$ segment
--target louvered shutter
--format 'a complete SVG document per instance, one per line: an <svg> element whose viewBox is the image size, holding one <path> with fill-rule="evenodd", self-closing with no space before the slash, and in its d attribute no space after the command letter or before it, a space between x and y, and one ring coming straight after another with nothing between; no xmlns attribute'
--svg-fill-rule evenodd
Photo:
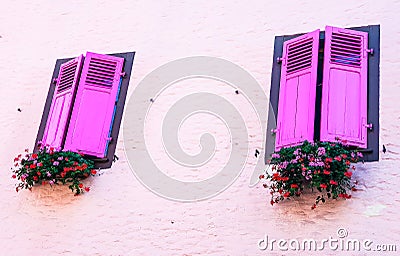
<svg viewBox="0 0 400 256"><path fill-rule="evenodd" d="M68 122L70 116L74 98L78 82L83 60L83 55L78 57L61 65L58 77L56 80L56 85L45 129L42 140L43 143L52 146L58 150L61 149L64 141Z"/></svg>
<svg viewBox="0 0 400 256"><path fill-rule="evenodd" d="M368 54L367 50L368 46L368 33L326 26L325 38L324 63L321 114L321 141L335 141L338 137L343 140L347 140L347 144L363 148L367 148L367 86Z"/></svg>
<svg viewBox="0 0 400 256"><path fill-rule="evenodd" d="M111 139L109 136L112 124L115 104L117 99L124 59L116 57L87 52L78 89L67 135L64 149L102 158L106 155L108 144Z"/></svg>
<svg viewBox="0 0 400 256"><path fill-rule="evenodd" d="M318 59L319 30L317 30L296 38L284 42L283 51L281 74L279 97L276 134L275 151L283 147L296 145L306 140L313 141L314 131L315 104L316 96L317 69Z"/></svg>

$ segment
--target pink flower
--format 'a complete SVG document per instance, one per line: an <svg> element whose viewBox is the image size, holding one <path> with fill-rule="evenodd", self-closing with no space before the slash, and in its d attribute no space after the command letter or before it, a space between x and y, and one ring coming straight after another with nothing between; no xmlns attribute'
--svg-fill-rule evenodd
<svg viewBox="0 0 400 256"><path fill-rule="evenodd" d="M326 151L324 147L319 147L317 151L319 156L322 156L326 154Z"/></svg>

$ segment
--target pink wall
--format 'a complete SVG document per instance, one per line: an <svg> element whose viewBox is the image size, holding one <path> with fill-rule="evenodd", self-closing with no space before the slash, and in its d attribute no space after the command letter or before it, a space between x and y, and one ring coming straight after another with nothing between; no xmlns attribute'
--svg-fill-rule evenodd
<svg viewBox="0 0 400 256"><path fill-rule="evenodd" d="M0 110L0 164L2 171L0 175L0 255L259 255L268 255L257 248L257 242L266 234L275 239L327 238L334 235L339 227L347 228L350 238L368 238L378 243L394 243L400 240L400 233L397 224L400 210L399 191L400 136L399 129L400 58L398 52L400 37L398 26L399 1L279 1L221 1L214 3L203 1L122 1L118 2L74 1L15 1L11 4L2 3L0 21L0 91L4 96ZM381 142L391 151L383 155L380 162L362 165L355 174L362 190L356 193L353 200L329 202L311 211L312 195L270 207L268 191L259 186L249 189L248 184L255 161L251 154L243 173L233 185L217 197L197 203L181 203L168 201L155 195L142 186L132 173L125 156L121 135L117 147L118 162L102 176L89 180L92 191L81 197L73 197L67 187L36 187L32 193L26 191L15 193L9 170L14 156L33 144L37 132L52 71L57 58L76 56L87 51L106 53L137 51L129 95L144 76L160 65L178 58L201 55L220 57L236 63L251 73L263 87L266 94L269 90L274 36L310 31L330 25L342 27L370 25L381 24ZM208 129L216 131L217 138L221 138L215 157L207 168L178 173L158 145L158 139L149 140L155 158L166 167L164 171L171 176L182 179L202 179L211 175L225 164L229 147L223 140L227 135L223 125L206 116L182 126L182 145L189 153L198 152L198 135ZM241 112L249 125L251 146L262 144L263 136L242 96L233 97L227 88L208 81L204 88L229 98ZM158 119L171 102L191 90L191 84L179 83L176 90L170 89L156 101L147 132L156 138L160 134ZM328 250L323 255L337 255ZM306 255L310 252L299 252Z"/></svg>

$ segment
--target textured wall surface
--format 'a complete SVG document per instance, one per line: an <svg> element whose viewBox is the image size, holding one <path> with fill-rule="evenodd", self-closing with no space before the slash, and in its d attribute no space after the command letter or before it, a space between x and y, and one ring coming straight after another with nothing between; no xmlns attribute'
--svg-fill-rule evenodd
<svg viewBox="0 0 400 256"><path fill-rule="evenodd" d="M398 96L400 92L399 17L400 1L366 1L231 1L145 1L25 1L19 0L12 3L0 2L0 91L3 96L0 112L0 167L0 255L282 255L279 251L272 252L259 250L256 243L266 234L275 239L309 238L320 239L335 235L338 228L347 228L350 238L361 239L369 238L376 243L394 243L400 241L399 213L400 209L399 169L400 157L400 114ZM381 24L381 103L380 107L381 141L390 150L377 162L360 165L355 174L361 190L353 194L353 200L329 202L313 211L309 210L314 195L306 195L298 200L269 206L269 193L259 185L253 188L248 186L254 159L249 157L247 166L234 184L221 194L209 200L193 203L182 203L170 201L157 196L145 188L134 176L125 157L123 135L118 139L117 154L121 159L102 175L87 181L93 190L83 196L74 197L67 187L35 187L32 192L24 191L16 193L10 171L13 157L34 143L54 65L57 58L71 57L87 51L106 53L137 51L128 95L134 93L134 88L145 75L166 62L184 57L202 55L224 58L239 65L251 73L263 87L265 94L269 92L274 36L307 32L330 25L342 27L362 26L370 24ZM205 123L220 138L215 159L201 172L177 173L157 143L159 115L171 101L190 91L190 83L181 83L167 90L154 105L154 115L150 115L147 136L155 136L149 146L155 159L166 168L165 172L174 177L182 179L202 179L214 174L224 163L228 154L224 138L226 130L217 128L221 125L205 116L182 126L182 145L188 152L196 153L198 149L198 134L203 132ZM230 89L211 81L196 81L204 84L204 88L228 97L246 116L252 138L251 146L262 144L263 134L252 126L254 122L251 115L247 115L243 96L233 97ZM366 252L352 252L344 255L364 255ZM334 255L333 251L327 250L320 255ZM310 252L299 252L306 255Z"/></svg>

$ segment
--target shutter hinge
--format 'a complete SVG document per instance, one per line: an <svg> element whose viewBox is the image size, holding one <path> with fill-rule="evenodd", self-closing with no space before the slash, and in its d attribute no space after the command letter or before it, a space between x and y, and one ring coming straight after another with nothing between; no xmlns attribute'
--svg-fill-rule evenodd
<svg viewBox="0 0 400 256"><path fill-rule="evenodd" d="M282 63L283 62L283 58L282 57L278 57L277 59L277 63Z"/></svg>
<svg viewBox="0 0 400 256"><path fill-rule="evenodd" d="M126 75L126 73L125 72L121 72L120 75L121 77L125 77Z"/></svg>
<svg viewBox="0 0 400 256"><path fill-rule="evenodd" d="M369 49L366 49L366 53L367 52L372 55L374 54L374 52L373 48Z"/></svg>
<svg viewBox="0 0 400 256"><path fill-rule="evenodd" d="M57 78L53 78L52 83L52 84L56 84L58 80Z"/></svg>
<svg viewBox="0 0 400 256"><path fill-rule="evenodd" d="M371 123L367 124L364 124L364 128L365 127L370 130L372 130L373 126L373 124Z"/></svg>

